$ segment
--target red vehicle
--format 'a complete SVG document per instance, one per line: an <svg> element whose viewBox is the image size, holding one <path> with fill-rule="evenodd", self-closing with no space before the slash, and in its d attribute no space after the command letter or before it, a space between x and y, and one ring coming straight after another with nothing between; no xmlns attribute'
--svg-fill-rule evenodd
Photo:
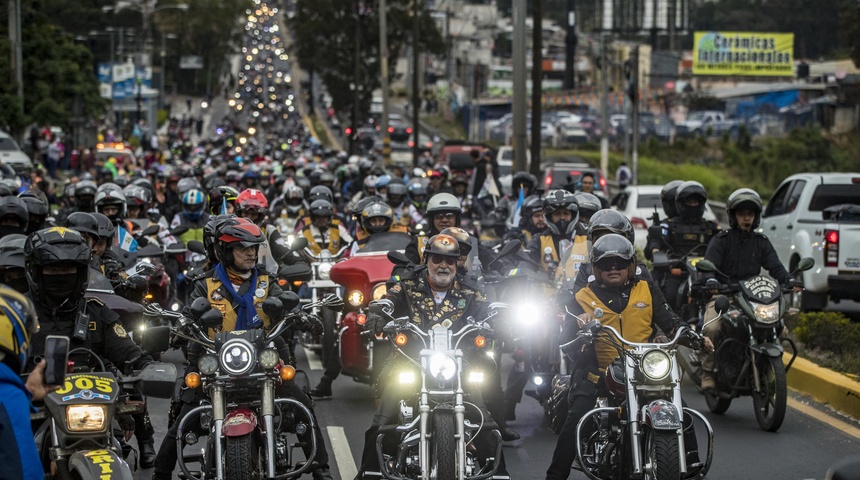
<svg viewBox="0 0 860 480"><path fill-rule="evenodd" d="M455 172L470 174L474 167L474 161L471 155L471 150L478 150L482 156L487 149L484 145L449 141L444 145L439 154L438 159L438 164L447 165L453 174Z"/></svg>
<svg viewBox="0 0 860 480"><path fill-rule="evenodd" d="M384 297L387 293L386 282L390 279L394 265L387 257L388 252L394 250L403 251L412 238L408 234L397 232L389 232L372 235L365 246L350 258L335 264L331 270L331 280L345 287L344 310L341 318L338 338L339 356L343 373L362 383L372 384L388 354L388 342L377 342L372 335L362 335L366 318L366 307L370 302Z"/></svg>

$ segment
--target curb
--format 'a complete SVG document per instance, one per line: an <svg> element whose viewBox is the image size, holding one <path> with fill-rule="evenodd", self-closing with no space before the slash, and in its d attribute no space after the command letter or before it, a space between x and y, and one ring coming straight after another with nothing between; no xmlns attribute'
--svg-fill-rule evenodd
<svg viewBox="0 0 860 480"><path fill-rule="evenodd" d="M798 356L787 374L787 382L789 387L811 396L817 401L824 403L856 419L860 419L860 383L848 376L825 368ZM784 354L783 359L786 363L790 358L790 354Z"/></svg>

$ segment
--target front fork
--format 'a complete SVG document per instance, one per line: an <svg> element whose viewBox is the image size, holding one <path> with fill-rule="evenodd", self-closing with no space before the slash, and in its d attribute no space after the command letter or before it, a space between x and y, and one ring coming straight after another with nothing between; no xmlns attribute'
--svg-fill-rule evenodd
<svg viewBox="0 0 860 480"><path fill-rule="evenodd" d="M275 478L276 474L275 457L276 453L275 446L275 431L274 426L275 404L275 387L273 378L267 377L263 383L261 409L265 430L267 469L267 474L268 478Z"/></svg>

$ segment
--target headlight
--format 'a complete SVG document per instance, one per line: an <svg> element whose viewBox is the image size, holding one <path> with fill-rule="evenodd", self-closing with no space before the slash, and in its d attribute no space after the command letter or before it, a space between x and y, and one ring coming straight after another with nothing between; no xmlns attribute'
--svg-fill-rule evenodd
<svg viewBox="0 0 860 480"><path fill-rule="evenodd" d="M415 373L412 371L404 371L399 373L398 379L400 384L413 384L415 381Z"/></svg>
<svg viewBox="0 0 860 480"><path fill-rule="evenodd" d="M279 355L276 350L267 348L262 350L259 355L258 361L263 369L270 370L274 368L277 364L279 360Z"/></svg>
<svg viewBox="0 0 860 480"><path fill-rule="evenodd" d="M455 375L457 366L455 361L451 356L443 354L434 354L430 360L429 367L431 375L438 380L443 380L447 381L452 379Z"/></svg>
<svg viewBox="0 0 860 480"><path fill-rule="evenodd" d="M469 372L468 381L470 383L483 383L484 381L484 372L480 371L471 371Z"/></svg>
<svg viewBox="0 0 860 480"><path fill-rule="evenodd" d="M529 302L516 302L513 307L513 312L515 321L523 325L528 326L534 325L541 317L541 309L536 305Z"/></svg>
<svg viewBox="0 0 860 480"><path fill-rule="evenodd" d="M354 290L349 292L348 296L348 300L351 305L357 307L364 303L364 294L358 290Z"/></svg>
<svg viewBox="0 0 860 480"><path fill-rule="evenodd" d="M384 283L378 285L373 288L372 293L372 299L377 300L382 299L387 293L387 288Z"/></svg>
<svg viewBox="0 0 860 480"><path fill-rule="evenodd" d="M652 380L661 380L667 376L670 372L672 363L668 354L661 350L654 349L647 352L642 356L640 367L645 376Z"/></svg>
<svg viewBox="0 0 860 480"><path fill-rule="evenodd" d="M318 275L319 279L324 280L330 280L330 272L332 267L332 263L321 263L318 267Z"/></svg>
<svg viewBox="0 0 860 480"><path fill-rule="evenodd" d="M232 376L239 376L247 374L253 369L256 359L253 346L245 340L241 339L234 339L225 343L221 349L219 356L219 361L223 370Z"/></svg>
<svg viewBox="0 0 860 480"><path fill-rule="evenodd" d="M750 302L754 312L755 319L759 322L768 324L777 322L779 319L779 303L777 302L767 305Z"/></svg>
<svg viewBox="0 0 860 480"><path fill-rule="evenodd" d="M70 432L86 432L101 431L105 429L106 423L106 405L71 405L66 407L66 418L67 426Z"/></svg>
<svg viewBox="0 0 860 480"><path fill-rule="evenodd" d="M210 375L216 372L218 367L218 359L213 355L207 355L200 356L198 363L199 372L205 375Z"/></svg>

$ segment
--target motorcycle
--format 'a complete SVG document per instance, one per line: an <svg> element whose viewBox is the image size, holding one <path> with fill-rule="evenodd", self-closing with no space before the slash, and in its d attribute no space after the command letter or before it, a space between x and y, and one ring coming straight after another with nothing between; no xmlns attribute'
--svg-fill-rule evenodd
<svg viewBox="0 0 860 480"><path fill-rule="evenodd" d="M38 412L31 414L31 422L36 425L35 440L40 457L56 478L67 478L132 479L132 471L125 459L131 448L119 439L122 432L115 420L119 416L146 412L146 401L131 400L129 393L134 392L158 398L170 398L173 392L176 375L175 365L168 363L153 363L128 377L115 375L109 371L94 352L81 347L70 351L69 355L84 355L99 361L100 371L71 373L67 375L62 388L48 394L44 399L45 407ZM160 339L166 342L166 336L162 335ZM148 338L156 339L155 333Z"/></svg>
<svg viewBox="0 0 860 480"><path fill-rule="evenodd" d="M722 414L729 408L733 399L743 395L751 395L757 422L762 430L774 432L779 429L785 417L787 405L787 391L786 374L796 358L796 347L791 339L782 337L787 310L784 295L791 292L791 288L781 287L776 280L764 275L759 275L733 284L725 285L718 289L718 293L731 295L731 301L724 297L717 298L716 308L721 314L724 337L715 352L715 373L716 389L704 391L708 407L713 413ZM696 266L698 272L715 273L718 277L728 278L708 260L700 260ZM811 269L815 263L811 257L801 259L792 275ZM783 363L784 342L792 349L792 355L787 365Z"/></svg>
<svg viewBox="0 0 860 480"><path fill-rule="evenodd" d="M383 298L387 294L386 281L390 279L394 265L387 255L389 251L402 252L412 239L408 234L397 232L376 233L369 237L367 243L352 257L333 266L331 270L331 279L344 287L348 304L342 316L338 333L338 350L342 372L363 383L373 384L382 364L388 356L387 342L378 342L362 334L366 320L366 308L369 302Z"/></svg>
<svg viewBox="0 0 860 480"><path fill-rule="evenodd" d="M220 327L223 320L221 312L212 308L206 298L198 298L189 306L194 320L178 313L165 311L153 303L146 307L148 313L174 317L178 325L173 334L202 345L205 351L199 358L197 372L188 373L183 381L188 388L202 388L208 399L178 420L177 443L179 466L187 479L255 478L285 479L298 477L316 467L314 460L318 446L314 434L315 420L311 411L295 398L277 396L276 385L294 380L298 371L291 364L284 364L276 347L287 329L307 320L304 312L291 313L284 316L283 311L296 305L284 305L274 297L263 302L263 310L273 319L282 318L267 334L261 329L215 333L213 339L208 336L208 329ZM295 460L292 450L301 446L294 436L310 432L310 452L303 462ZM317 308L342 309L342 300L330 294L315 303L306 305L303 310ZM201 429L209 437L201 454L184 454L185 446L198 444ZM200 462L201 469L196 476L188 468L188 462Z"/></svg>
<svg viewBox="0 0 860 480"><path fill-rule="evenodd" d="M681 397L681 372L676 360L676 349L682 340L701 349L702 337L689 329L679 328L673 339L666 343L635 343L626 341L613 327L602 325L595 319L583 327L575 339L561 346L564 351L578 351L584 344L603 342L617 349L619 356L606 370L604 377L608 397L599 397L594 408L583 416L576 426L576 446L580 469L592 480L617 480L631 478L643 478L655 480L704 479L713 461L713 430L704 416L691 408L683 407ZM695 420L703 424L707 432L707 456L700 466L688 464L685 434L696 436L691 426Z"/></svg>
<svg viewBox="0 0 860 480"><path fill-rule="evenodd" d="M317 256L307 247L303 250L303 254L311 265L312 278L302 286L309 291L311 304L316 303L321 296L338 293L339 285L331 280L330 274L334 265L343 255L350 246L345 246L333 255L327 250L322 250ZM338 315L332 311L315 309L312 313L321 318L323 325L323 333L319 335L307 332L300 335L300 342L304 348L309 349L322 356L323 365L327 364L329 355L333 355L337 332Z"/></svg>
<svg viewBox="0 0 860 480"><path fill-rule="evenodd" d="M396 318L392 316L394 308L390 299L371 301L369 311L389 321L383 329L396 351L409 358L402 349L408 342L410 336L420 339L423 345L418 361L410 360L420 371L418 377L412 368L399 372L397 378L402 387L420 385L420 393L409 401L401 400L398 424L380 427L376 442L376 450L382 474L387 479L483 480L494 476L499 467L502 442L501 435L491 420L482 418L482 423L474 424L465 418L467 407L476 408L474 404L467 401L463 383L481 384L485 373L476 369L465 371L463 353L459 344L468 337L479 349L489 344L485 336L494 333L486 322L499 314L499 310L508 306L500 303L489 304L489 317L481 322L470 318L459 331L455 331L443 322L425 333L407 317ZM474 448L467 448L481 431L489 429L495 443L495 455L489 458L479 459ZM399 435L398 451L393 455L386 455L383 450L383 440L388 433Z"/></svg>

